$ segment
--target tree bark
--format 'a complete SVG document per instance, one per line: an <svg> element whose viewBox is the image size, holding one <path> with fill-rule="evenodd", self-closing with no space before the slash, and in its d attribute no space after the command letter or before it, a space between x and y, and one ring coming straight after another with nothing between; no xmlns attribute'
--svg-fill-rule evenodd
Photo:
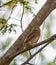
<svg viewBox="0 0 56 65"><path fill-rule="evenodd" d="M39 11L35 17L33 19L27 28L19 37L15 42L7 51L0 59L0 65L9 65L11 62L16 56L15 55L16 53L21 51L23 48L23 43L26 37L26 36L34 26L39 26L40 28L41 25L47 17L56 7L56 0L47 0L45 4L43 6Z"/></svg>

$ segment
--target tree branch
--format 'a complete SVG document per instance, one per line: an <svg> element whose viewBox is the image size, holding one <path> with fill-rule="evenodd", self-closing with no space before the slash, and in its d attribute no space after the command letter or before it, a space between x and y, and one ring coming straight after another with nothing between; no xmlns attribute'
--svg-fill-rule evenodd
<svg viewBox="0 0 56 65"><path fill-rule="evenodd" d="M25 65L29 63L30 60L40 52L49 44L54 40L56 39L56 35L54 35L50 38L48 39L50 40L46 40L47 43L43 46L35 53L30 57L22 64L20 65Z"/></svg>
<svg viewBox="0 0 56 65"><path fill-rule="evenodd" d="M15 57L20 54L30 50L36 47L38 47L44 44L52 42L54 40L56 40L56 34L54 34L54 35L47 39L38 43L35 45L29 48L29 47L19 52L19 51L15 53L15 55L14 56L12 55L14 57Z"/></svg>
<svg viewBox="0 0 56 65"><path fill-rule="evenodd" d="M23 3L23 8L22 13L21 20L20 20L22 32L23 32L23 27L22 23L24 14L24 5Z"/></svg>
<svg viewBox="0 0 56 65"><path fill-rule="evenodd" d="M42 47L35 53L30 57L22 64L20 65L24 65L28 64L31 59L44 49L49 43L46 44Z"/></svg>
<svg viewBox="0 0 56 65"><path fill-rule="evenodd" d="M1 5L0 4L0 8L4 6L9 5L7 4L13 2L11 1L13 0L9 1Z"/></svg>

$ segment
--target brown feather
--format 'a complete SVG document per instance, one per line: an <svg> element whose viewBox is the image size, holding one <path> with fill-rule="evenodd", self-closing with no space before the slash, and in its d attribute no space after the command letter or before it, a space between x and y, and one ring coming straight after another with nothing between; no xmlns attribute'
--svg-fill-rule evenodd
<svg viewBox="0 0 56 65"><path fill-rule="evenodd" d="M25 43L28 43L28 41L31 41L33 37L34 39L36 32L36 30L35 30L31 32L27 37L25 41Z"/></svg>

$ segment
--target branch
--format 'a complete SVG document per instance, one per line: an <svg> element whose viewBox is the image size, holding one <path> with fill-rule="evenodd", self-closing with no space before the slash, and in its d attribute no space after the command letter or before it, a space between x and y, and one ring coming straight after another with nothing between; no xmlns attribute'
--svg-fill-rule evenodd
<svg viewBox="0 0 56 65"><path fill-rule="evenodd" d="M29 47L19 52L19 51L14 54L16 55L13 56L12 54L12 57L16 57L18 55L25 52L30 50L36 47L38 47L44 44L52 42L54 40L56 40L56 34L54 34L54 35L47 39L38 43L32 47L29 48Z"/></svg>
<svg viewBox="0 0 56 65"><path fill-rule="evenodd" d="M24 65L28 64L31 59L44 49L49 43L46 44L42 47L35 53L30 57L22 64L20 65Z"/></svg>
<svg viewBox="0 0 56 65"><path fill-rule="evenodd" d="M53 35L53 36L48 39L50 40L45 40L47 43L43 46L35 53L30 57L22 64L20 65L25 65L29 63L30 60L40 52L49 44L54 40L56 39L56 35ZM40 44L41 44L41 43L40 42Z"/></svg>
<svg viewBox="0 0 56 65"><path fill-rule="evenodd" d="M54 35L50 38L48 38L50 39L45 41L49 41L43 46L35 53L30 57L22 64L20 65L25 65L29 63L30 60L40 52L49 44L54 40L56 39L56 35ZM52 38L53 38L53 39L52 40Z"/></svg>
<svg viewBox="0 0 56 65"><path fill-rule="evenodd" d="M14 7L13 7L11 12L7 20L7 23L9 19L10 19L14 9Z"/></svg>
<svg viewBox="0 0 56 65"><path fill-rule="evenodd" d="M9 5L7 4L13 2L11 1L13 0L9 1L1 5L0 4L0 8L4 6Z"/></svg>
<svg viewBox="0 0 56 65"><path fill-rule="evenodd" d="M20 23L21 21L21 27L23 33L23 27L22 23L24 12L24 3L23 5L23 9L21 19Z"/></svg>

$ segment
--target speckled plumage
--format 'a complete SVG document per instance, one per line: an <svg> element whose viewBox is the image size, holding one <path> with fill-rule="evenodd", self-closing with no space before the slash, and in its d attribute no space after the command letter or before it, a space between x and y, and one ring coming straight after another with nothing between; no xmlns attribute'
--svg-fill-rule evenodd
<svg viewBox="0 0 56 65"><path fill-rule="evenodd" d="M35 44L39 39L40 35L40 28L38 27L36 27L32 29L26 37L25 41L24 42L29 45L31 46Z"/></svg>

